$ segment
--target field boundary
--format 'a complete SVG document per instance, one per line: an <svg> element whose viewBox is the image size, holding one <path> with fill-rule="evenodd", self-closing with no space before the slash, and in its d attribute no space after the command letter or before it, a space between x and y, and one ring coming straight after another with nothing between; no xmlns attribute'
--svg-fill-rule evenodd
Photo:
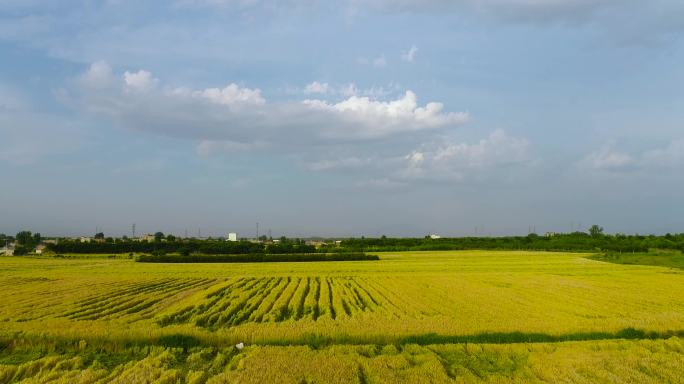
<svg viewBox="0 0 684 384"><path fill-rule="evenodd" d="M376 255L368 255L364 253L294 253L290 254L237 254L215 255L141 255L136 258L136 262L155 263L250 263L273 262L314 262L337 261L376 261L380 258Z"/></svg>

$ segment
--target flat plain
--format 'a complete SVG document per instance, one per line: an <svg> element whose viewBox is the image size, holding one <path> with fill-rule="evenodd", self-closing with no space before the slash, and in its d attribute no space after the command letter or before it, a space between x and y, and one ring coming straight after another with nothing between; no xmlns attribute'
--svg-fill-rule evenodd
<svg viewBox="0 0 684 384"><path fill-rule="evenodd" d="M380 383L413 382L684 382L684 271L675 268L613 264L587 258L588 254L501 251L381 252L380 261L234 264L145 264L121 257L50 258L46 257L1 257L0 267L0 383L27 382L107 383L340 382Z"/></svg>

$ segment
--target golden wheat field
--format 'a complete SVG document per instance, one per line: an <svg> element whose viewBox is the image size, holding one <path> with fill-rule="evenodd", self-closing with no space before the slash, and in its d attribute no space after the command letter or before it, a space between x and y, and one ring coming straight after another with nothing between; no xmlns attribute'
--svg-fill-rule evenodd
<svg viewBox="0 0 684 384"><path fill-rule="evenodd" d="M588 259L586 254L529 252L447 251L380 254L380 261L342 262L229 264L146 264L123 258L90 257L61 259L2 257L0 265L0 383L167 383L282 382L286 383L503 382L654 382L684 383L684 272L662 267L616 265Z"/></svg>

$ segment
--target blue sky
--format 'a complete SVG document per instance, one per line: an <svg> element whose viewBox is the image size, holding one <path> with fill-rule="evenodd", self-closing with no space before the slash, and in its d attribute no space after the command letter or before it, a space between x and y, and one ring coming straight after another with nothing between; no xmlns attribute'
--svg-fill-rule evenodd
<svg viewBox="0 0 684 384"><path fill-rule="evenodd" d="M140 232L223 234L232 231L251 236L256 222L277 236L419 236L435 232L446 236L526 234L531 225L539 232L584 229L597 222L611 232L663 233L684 231L684 54L684 3L674 0L457 0L346 1L182 0L164 2L0 0L0 206L0 232L13 233L25 227L49 235L91 234L97 226L109 235L127 235L133 222Z"/></svg>

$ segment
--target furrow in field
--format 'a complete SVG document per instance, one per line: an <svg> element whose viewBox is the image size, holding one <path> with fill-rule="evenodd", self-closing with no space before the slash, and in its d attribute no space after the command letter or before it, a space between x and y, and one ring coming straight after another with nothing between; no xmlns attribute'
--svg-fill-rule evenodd
<svg viewBox="0 0 684 384"><path fill-rule="evenodd" d="M332 308L334 309L335 317L337 319L345 319L351 317L351 309L349 305L344 298L344 294L342 288L337 279L329 278L329 287L331 287L331 294L332 298L331 300L333 304Z"/></svg>
<svg viewBox="0 0 684 384"><path fill-rule="evenodd" d="M290 303L298 290L298 289L301 284L303 279L297 278L293 278L292 281L288 287L286 294L282 295L279 303L277 303L275 307L276 309L272 315L273 321L278 322L284 321L290 318L291 314L290 307Z"/></svg>
<svg viewBox="0 0 684 384"><path fill-rule="evenodd" d="M266 289L270 283L272 279L256 279L254 284L250 284L250 288L247 290L242 290L235 293L239 295L233 299L227 300L229 304L225 311L219 312L211 312L207 319L206 316L197 320L196 323L199 326L216 327L226 325L230 326L235 318L242 313L241 311L249 304L251 299L258 296L260 292ZM202 321L203 318L207 320Z"/></svg>
<svg viewBox="0 0 684 384"><path fill-rule="evenodd" d="M310 277L306 277L306 283L303 290L302 289L302 294L298 298L297 306L295 314L295 320L299 320L300 319L304 316L305 312L305 301L308 294L310 290Z"/></svg>
<svg viewBox="0 0 684 384"><path fill-rule="evenodd" d="M324 278L319 278L319 288L320 290L318 307L319 311L318 319L324 320L328 318L332 319L330 308L332 304L330 300L330 294L327 280Z"/></svg>
<svg viewBox="0 0 684 384"><path fill-rule="evenodd" d="M235 290L222 297L216 296L211 300L216 300L214 305L210 302L206 302L198 306L193 309L193 315L191 318L197 326L206 327L210 327L222 325L226 322L228 317L232 316L233 310L238 310L234 308L240 305L245 301L244 297L251 295L251 289L249 290ZM256 280L254 285L250 284L251 287L258 286L260 280Z"/></svg>
<svg viewBox="0 0 684 384"><path fill-rule="evenodd" d="M265 288L258 292L257 295L251 298L242 309L231 318L231 325L233 326L241 324L247 322L252 311L260 305L264 298L268 296L275 287L281 282L282 278L272 278L268 279L268 283Z"/></svg>
<svg viewBox="0 0 684 384"><path fill-rule="evenodd" d="M290 277L286 278L279 278L276 286L271 291L258 305L255 309L250 315L248 321L251 322L263 322L264 316L268 315L271 310L290 282Z"/></svg>
<svg viewBox="0 0 684 384"><path fill-rule="evenodd" d="M326 284L328 296L328 300L327 301L329 305L328 310L329 308L330 317L334 320L336 319L337 315L335 307L334 298L334 292L329 278L326 278Z"/></svg>
<svg viewBox="0 0 684 384"><path fill-rule="evenodd" d="M315 279L315 283L316 289L314 295L314 300L315 302L313 312L313 320L316 321L319 317L321 313L320 304L321 298L320 300L321 292L321 281L320 277L316 277Z"/></svg>
<svg viewBox="0 0 684 384"><path fill-rule="evenodd" d="M345 301L348 304L350 312L350 316L354 316L359 314L365 311L363 305L350 287L349 278L345 276L345 278L338 279L339 284L343 293Z"/></svg>
<svg viewBox="0 0 684 384"><path fill-rule="evenodd" d="M309 279L310 286L308 291L306 297L304 304L304 317L314 319L314 314L317 302L316 294L318 291L318 284L315 278L311 277Z"/></svg>

